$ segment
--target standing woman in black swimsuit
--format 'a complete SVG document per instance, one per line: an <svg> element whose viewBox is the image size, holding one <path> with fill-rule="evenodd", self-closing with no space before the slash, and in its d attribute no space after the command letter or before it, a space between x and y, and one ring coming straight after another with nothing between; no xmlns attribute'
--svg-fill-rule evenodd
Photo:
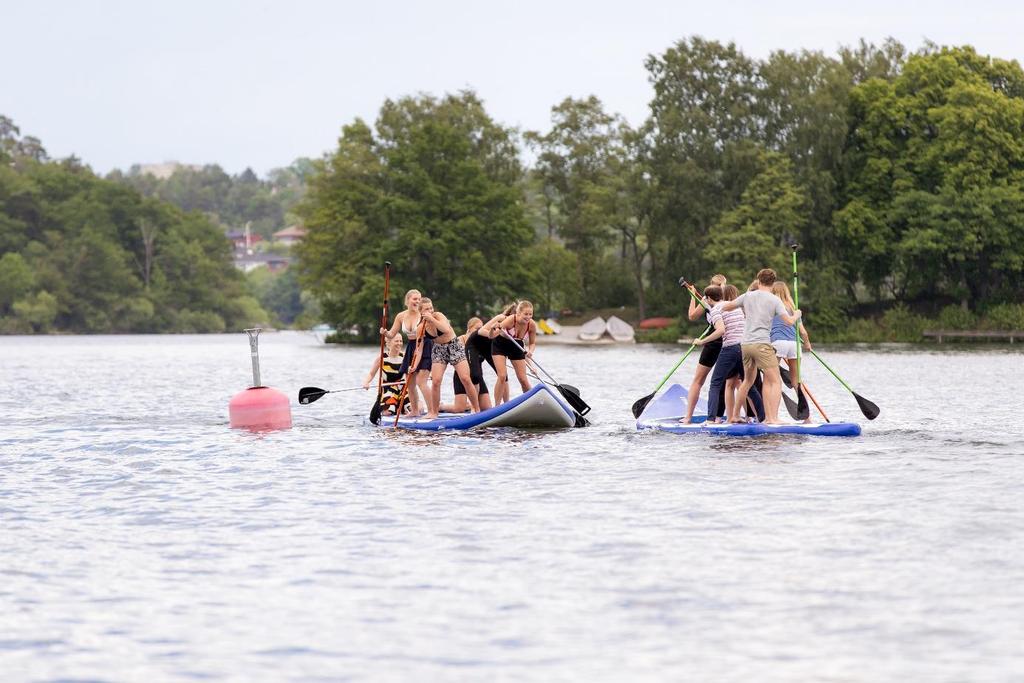
<svg viewBox="0 0 1024 683"><path fill-rule="evenodd" d="M531 386L527 376L527 359L531 358L536 345L536 324L533 320L533 304L528 301L520 301L513 314L504 318L498 325L498 334L494 337L491 348L497 379L495 384L494 397L496 405L507 399L507 377L506 358L511 361L524 394L529 390ZM505 335L509 335L518 342L515 343Z"/></svg>
<svg viewBox="0 0 1024 683"><path fill-rule="evenodd" d="M431 387L429 397L429 408L425 419L435 419L439 416L441 392L444 373L448 365L452 365L463 384L473 412L480 412L477 389L473 383L464 347L457 337L448 319L442 313L434 311L431 300L423 296L420 301L420 313L425 323L425 336L433 339L431 377Z"/></svg>

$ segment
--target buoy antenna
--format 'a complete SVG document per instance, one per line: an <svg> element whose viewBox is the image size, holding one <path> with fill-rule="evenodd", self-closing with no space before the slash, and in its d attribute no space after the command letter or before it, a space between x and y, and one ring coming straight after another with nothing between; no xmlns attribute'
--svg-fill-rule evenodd
<svg viewBox="0 0 1024 683"><path fill-rule="evenodd" d="M253 379L253 388L262 387L261 382L258 349L258 338L261 328L256 328L244 329L248 337L250 345Z"/></svg>

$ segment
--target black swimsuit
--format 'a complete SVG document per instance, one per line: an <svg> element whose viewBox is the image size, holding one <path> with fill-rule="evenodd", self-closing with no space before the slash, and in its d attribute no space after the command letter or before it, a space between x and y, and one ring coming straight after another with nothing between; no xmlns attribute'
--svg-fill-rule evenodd
<svg viewBox="0 0 1024 683"><path fill-rule="evenodd" d="M502 355L514 361L519 360L525 360L526 356L525 350L528 337L529 337L530 326L528 322L521 340L517 340L518 344L508 337L504 329L500 328L497 336L492 340L491 349L492 355ZM513 332L518 325L518 321L513 327Z"/></svg>

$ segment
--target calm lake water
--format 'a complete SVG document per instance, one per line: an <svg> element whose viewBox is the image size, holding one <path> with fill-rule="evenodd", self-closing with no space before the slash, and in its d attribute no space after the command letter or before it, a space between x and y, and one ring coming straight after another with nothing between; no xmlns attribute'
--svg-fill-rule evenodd
<svg viewBox="0 0 1024 683"><path fill-rule="evenodd" d="M246 337L234 336L0 337L0 680L11 681L99 680L368 681L444 680L1005 681L1024 679L1024 451L1020 380L1024 355L1011 347L818 349L856 390L883 408L875 423L863 420L854 401L819 365L808 366L807 382L832 418L865 422L861 438L770 437L739 439L636 433L629 405L652 390L685 349L679 347L539 348L538 360L557 377L577 385L594 408L589 429L544 433L414 434L377 430L365 422L371 397L363 392L332 394L309 406L293 405L294 429L261 436L227 429L227 402L251 380ZM301 385L341 388L359 384L376 350L324 347L300 332L262 336L263 380L293 397ZM693 359L676 376L688 384Z"/></svg>

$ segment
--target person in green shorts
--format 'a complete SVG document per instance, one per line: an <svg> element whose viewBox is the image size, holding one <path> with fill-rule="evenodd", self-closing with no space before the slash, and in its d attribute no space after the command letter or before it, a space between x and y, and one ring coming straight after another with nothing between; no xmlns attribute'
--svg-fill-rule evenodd
<svg viewBox="0 0 1024 683"><path fill-rule="evenodd" d="M781 400L781 378L774 348L771 344L771 330L773 318L777 316L788 324L793 325L803 316L799 308L790 315L782 301L770 291L777 278L774 270L766 268L758 271L756 288L741 295L732 301L725 302L720 306L723 313L741 307L745 316L744 334L741 343L744 372L744 378L733 405L734 413L729 416L729 422L739 422L739 407L745 405L747 396L759 370L763 372L764 379L763 390L765 417L765 424L779 424L778 413Z"/></svg>

